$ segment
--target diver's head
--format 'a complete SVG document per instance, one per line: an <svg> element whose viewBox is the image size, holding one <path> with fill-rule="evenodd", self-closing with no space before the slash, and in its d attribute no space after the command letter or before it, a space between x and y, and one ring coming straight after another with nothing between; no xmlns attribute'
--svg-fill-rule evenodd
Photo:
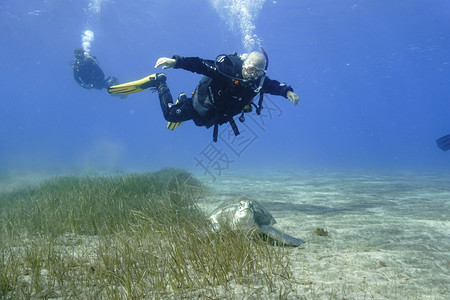
<svg viewBox="0 0 450 300"><path fill-rule="evenodd" d="M74 49L74 54L75 58L80 59L80 60L84 58L85 56L85 52L83 48L78 48Z"/></svg>
<svg viewBox="0 0 450 300"><path fill-rule="evenodd" d="M254 78L260 77L261 76L265 74L265 70L264 69L266 64L266 60L263 54L259 52L255 51L253 53L252 51L244 61L242 68L242 74L245 79Z"/></svg>

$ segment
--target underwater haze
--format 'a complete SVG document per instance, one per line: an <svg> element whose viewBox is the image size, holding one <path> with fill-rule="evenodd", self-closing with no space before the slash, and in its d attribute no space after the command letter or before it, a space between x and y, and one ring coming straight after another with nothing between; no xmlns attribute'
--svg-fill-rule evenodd
<svg viewBox="0 0 450 300"><path fill-rule="evenodd" d="M0 161L0 173L39 171L52 172L80 172L153 170L168 166L183 168L215 178L230 171L263 169L393 171L450 171L450 152L440 151L435 139L450 133L450 2L446 0L277 0L194 0L190 1L172 0L135 1L115 0L1 0L0 5ZM162 70L153 68L158 57L177 55L213 59L221 53L246 53L264 48L269 57L268 77L290 84L301 99L297 107L283 97L267 95L261 119L253 113L248 115L244 123L236 122L242 134L234 138L227 124L220 126L218 143L212 143L212 128L196 127L190 120L172 131L167 129L156 93L147 90L122 99L110 95L104 90L85 90L76 84L72 75L73 49L83 47L97 58L106 76L116 76L122 82L132 81ZM192 93L202 76L182 70L165 70L169 87L175 97L181 92Z"/></svg>
<svg viewBox="0 0 450 300"><path fill-rule="evenodd" d="M450 0L60 0L0 0L0 254L0 298L99 298L210 298L254 299L449 299L450 291L450 151L439 150L436 140L450 134ZM219 54L244 53L264 49L268 56L268 77L291 85L301 99L297 107L281 96L265 95L262 114L247 113L243 124L235 117L241 135L234 136L229 124L220 125L217 142L213 143L213 128L198 127L188 120L172 131L167 129L157 94L149 89L121 98L104 90L82 89L73 78L74 49L81 47L97 59L106 76L116 76L122 84L163 70L153 68L158 58L176 55L215 59ZM307 242L298 248L273 247L261 257L240 250L242 245L258 250L257 244L238 240L241 235L203 241L204 231L193 228L197 222L181 212L191 208L203 218L225 201L244 196L259 202L274 216L278 230ZM180 69L166 69L167 82L175 99L182 92L191 93L203 76ZM179 186L189 184L192 173L208 191L197 196ZM229 265L236 265L236 272L227 272Z"/></svg>

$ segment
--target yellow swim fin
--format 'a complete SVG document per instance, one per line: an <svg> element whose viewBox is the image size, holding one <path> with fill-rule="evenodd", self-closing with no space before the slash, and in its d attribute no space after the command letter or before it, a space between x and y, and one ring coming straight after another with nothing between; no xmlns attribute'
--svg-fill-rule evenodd
<svg viewBox="0 0 450 300"><path fill-rule="evenodd" d="M107 89L109 93L126 95L139 92L148 88L157 86L158 82L158 73L155 73L138 80L117 85L112 86Z"/></svg>
<svg viewBox="0 0 450 300"><path fill-rule="evenodd" d="M167 127L167 129L173 130L182 124L182 122L168 122Z"/></svg>
<svg viewBox="0 0 450 300"><path fill-rule="evenodd" d="M167 125L167 129L172 130L173 130L182 124L182 122L168 122ZM186 100L187 97L185 93L180 93L180 94L177 99L175 104L177 104L180 102L178 101L182 101Z"/></svg>

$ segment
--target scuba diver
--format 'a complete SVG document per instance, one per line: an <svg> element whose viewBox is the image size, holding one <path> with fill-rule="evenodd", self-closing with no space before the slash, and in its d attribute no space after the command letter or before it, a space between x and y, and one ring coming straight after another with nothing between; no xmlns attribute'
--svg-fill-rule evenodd
<svg viewBox="0 0 450 300"><path fill-rule="evenodd" d="M99 66L96 56L93 57L86 54L83 48L78 48L74 50L74 54L76 59L73 65L73 76L76 82L82 87L86 89L91 89L93 88L101 90L102 88L108 89L110 86L119 84L117 77L108 77L106 80L103 70Z"/></svg>
<svg viewBox="0 0 450 300"><path fill-rule="evenodd" d="M165 119L169 121L168 128L173 129L180 125L182 121L193 120L196 125L208 128L214 125L213 141L217 141L218 126L228 122L236 135L240 134L233 117L241 113L240 121L245 120L243 113L252 111L252 105L256 107L256 113L259 114L262 108L263 93L282 96L297 105L299 101L298 95L294 93L292 87L278 81L270 79L266 74L268 63L267 56L263 49L263 53L257 52L252 52L247 56L240 56L236 53L229 55L218 55L215 60L207 60L196 57L184 57L175 55L171 58L162 57L157 60L155 67L182 69L203 75L191 98L187 97L185 93L181 93L175 103L166 82L166 75L162 73L155 73L139 80L110 87L107 92L119 94L129 94L141 91L150 87L158 91L161 108ZM260 94L258 105L253 104L253 98Z"/></svg>
<svg viewBox="0 0 450 300"><path fill-rule="evenodd" d="M447 135L442 137L436 140L437 145L442 151L446 151L450 150L450 134Z"/></svg>

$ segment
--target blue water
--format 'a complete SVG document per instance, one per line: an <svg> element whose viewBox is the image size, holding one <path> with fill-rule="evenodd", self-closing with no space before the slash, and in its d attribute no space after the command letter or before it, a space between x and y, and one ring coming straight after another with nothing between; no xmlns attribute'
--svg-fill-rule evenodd
<svg viewBox="0 0 450 300"><path fill-rule="evenodd" d="M374 170L450 171L450 153L437 148L435 139L450 133L450 3L446 0L380 0L374 1L336 0L251 0L231 1L196 0L192 1L56 0L1 0L0 9L0 172L27 170L153 170L165 166L175 166L216 176L238 168L343 169ZM157 58L175 54L213 59L220 53L247 52L264 47L270 58L268 76L291 84L300 97L300 104L295 107L282 97L271 96L266 98L271 114L266 108L264 122L250 115L244 124L237 123L242 133L238 140L228 136L225 124L221 127L219 142L211 145L212 132L187 121L174 131L167 131L156 94L146 91L121 99L111 96L104 90L84 90L74 82L70 63L73 59L73 49L82 46L82 35L87 30L93 31L95 39L89 42L91 55L96 55L107 77L112 74L124 82L134 80L156 71L153 67ZM169 88L175 96L180 92L192 92L202 76L181 70L167 70Z"/></svg>

